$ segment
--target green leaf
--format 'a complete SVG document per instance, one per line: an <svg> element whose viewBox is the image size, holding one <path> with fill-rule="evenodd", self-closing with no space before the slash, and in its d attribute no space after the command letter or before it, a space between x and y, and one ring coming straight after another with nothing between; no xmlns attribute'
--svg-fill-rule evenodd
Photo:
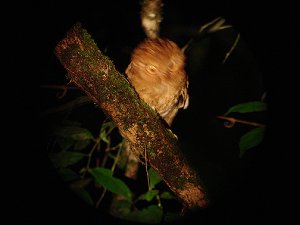
<svg viewBox="0 0 300 225"><path fill-rule="evenodd" d="M258 101L250 101L252 102L247 102L239 104L236 105L230 108L224 115L225 116L226 116L230 113L235 112L242 113L257 112L262 111L266 111L267 109L266 103Z"/></svg>
<svg viewBox="0 0 300 225"><path fill-rule="evenodd" d="M176 199L176 197L171 193L166 191L164 192L160 195L160 198L169 200L172 199Z"/></svg>
<svg viewBox="0 0 300 225"><path fill-rule="evenodd" d="M109 135L114 128L116 127L114 123L110 121L109 122L103 123L101 127L100 138L103 141L108 144L110 142L110 138Z"/></svg>
<svg viewBox="0 0 300 225"><path fill-rule="evenodd" d="M94 138L91 132L87 129L81 127L73 126L64 126L59 128L54 131L54 134L61 137L68 138L75 140L83 140L92 139Z"/></svg>
<svg viewBox="0 0 300 225"><path fill-rule="evenodd" d="M111 130L115 128L116 127L114 123L110 121L108 122L106 122L102 124L101 129L103 129L103 130L107 128L109 128L109 130Z"/></svg>
<svg viewBox="0 0 300 225"><path fill-rule="evenodd" d="M155 186L156 185L161 182L162 179L161 178L155 170L151 167L148 171L150 183L149 186L150 186L149 189L152 190Z"/></svg>
<svg viewBox="0 0 300 225"><path fill-rule="evenodd" d="M91 142L90 139L85 139L87 140L81 140L76 142L74 146L74 150L76 151L80 151L86 148L90 143Z"/></svg>
<svg viewBox="0 0 300 225"><path fill-rule="evenodd" d="M89 192L82 188L71 188L78 197L88 204L92 206L94 205L93 201L89 193Z"/></svg>
<svg viewBox="0 0 300 225"><path fill-rule="evenodd" d="M75 152L61 152L57 153L49 153L49 157L55 168L60 168L69 166L74 164L80 161L83 157L87 156L86 154Z"/></svg>
<svg viewBox="0 0 300 225"><path fill-rule="evenodd" d="M69 168L60 168L58 171L58 172L64 181L71 181L79 178L79 175Z"/></svg>
<svg viewBox="0 0 300 225"><path fill-rule="evenodd" d="M262 142L264 136L264 132L265 128L259 127L260 128L255 128L251 130L245 134L241 137L239 143L240 153L240 157L242 157L248 149L252 148L258 145Z"/></svg>
<svg viewBox="0 0 300 225"><path fill-rule="evenodd" d="M101 185L108 190L116 194L118 194L124 196L126 199L131 200L132 194L130 190L126 184L121 180L115 177L113 177L112 171L108 169L100 167L98 167L96 168L88 170L95 179L97 183Z"/></svg>
<svg viewBox="0 0 300 225"><path fill-rule="evenodd" d="M159 191L160 190L151 190L139 196L137 200L145 200L149 202L156 196L158 195Z"/></svg>
<svg viewBox="0 0 300 225"><path fill-rule="evenodd" d="M124 219L136 222L151 224L156 224L161 222L163 216L163 212L162 208L157 206L158 205L151 205L146 208L139 210L133 211L126 216L125 215Z"/></svg>
<svg viewBox="0 0 300 225"><path fill-rule="evenodd" d="M110 137L107 136L107 133L104 129L102 132L101 130L100 136L100 140L101 140L108 144L110 143Z"/></svg>
<svg viewBox="0 0 300 225"><path fill-rule="evenodd" d="M57 143L61 149L62 151L66 151L67 150L74 144L74 140L70 138L66 138L58 136L56 138Z"/></svg>

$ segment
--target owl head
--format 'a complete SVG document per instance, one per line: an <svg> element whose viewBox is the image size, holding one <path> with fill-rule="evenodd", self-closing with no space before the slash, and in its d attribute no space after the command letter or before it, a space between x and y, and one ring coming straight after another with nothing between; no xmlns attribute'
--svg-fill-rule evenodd
<svg viewBox="0 0 300 225"><path fill-rule="evenodd" d="M176 84L179 82L184 81L186 76L184 68L185 64L185 56L181 49L173 41L166 39L158 38L153 39L147 39L142 42L133 50L131 58L131 62L126 71L129 80L137 80L150 83L151 84L156 84L159 82L168 82Z"/></svg>

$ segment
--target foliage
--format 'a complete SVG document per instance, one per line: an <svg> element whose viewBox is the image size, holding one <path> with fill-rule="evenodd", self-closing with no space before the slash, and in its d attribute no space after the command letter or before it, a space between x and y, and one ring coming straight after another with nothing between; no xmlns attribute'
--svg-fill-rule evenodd
<svg viewBox="0 0 300 225"><path fill-rule="evenodd" d="M121 180L113 176L112 170L107 169L102 167L95 167L97 168L90 169L88 170L91 175L93 176L97 184L101 185L102 186L106 189L116 194L118 194L125 197L127 200L131 200L132 194L130 190L125 183Z"/></svg>
<svg viewBox="0 0 300 225"><path fill-rule="evenodd" d="M125 145L124 140L116 137L120 136L114 124L108 120L104 120L101 125L98 133L93 132L77 121L64 120L62 124L55 129L53 133L55 140L55 145L50 150L48 155L51 161L64 181L69 184L71 190L90 206L107 210L111 215L128 221L152 224L163 222L172 222L181 218L180 213L180 209L171 211L166 205L175 203L180 204L177 199L167 187L163 185L162 180L153 168L141 165L141 170L147 171L145 177L138 181L139 191L129 185L128 179L124 177L127 159L124 153ZM265 127L255 127L241 136L239 141L240 157L243 157L246 152L262 143ZM227 116L233 113L238 114L243 114L266 111L266 103L259 101L252 101L231 106L223 116ZM197 47L201 55L196 57L191 57L191 60L195 60L195 64L203 64L205 58L208 51L208 46L211 39L203 39ZM64 111L75 104L71 101L59 110ZM211 33L218 31L214 26L203 26L211 29ZM227 28L223 23L217 23L221 30ZM81 104L87 100L82 99ZM226 61L227 57L223 60Z"/></svg>
<svg viewBox="0 0 300 225"><path fill-rule="evenodd" d="M148 168L142 165L142 170L147 170L147 177L144 177L144 184L142 193L140 193L129 185L121 174L124 173L125 167L120 165L127 161L122 153L124 150L124 140L121 138L113 138L116 136L120 137L117 129L113 123L107 120L102 121L98 135L83 126L79 122L66 120L53 131L56 143L55 147L48 154L51 161L64 181L68 183L72 191L85 202L93 207L106 209L112 215L119 218L130 221L148 224L156 224L162 222L173 222L181 219L180 210L174 211L170 211L166 205L175 203L180 204L171 191L164 186L162 180L153 168ZM259 145L263 141L265 127L256 127L251 129L240 137L239 144L241 158L247 151ZM238 104L230 107L224 115L262 112L266 110L266 103L255 101ZM103 201L104 197L109 201Z"/></svg>
<svg viewBox="0 0 300 225"><path fill-rule="evenodd" d="M250 149L258 145L262 142L264 136L264 132L265 128L263 127L260 127L252 129L241 137L239 143L240 153L240 157L242 157L248 149Z"/></svg>
<svg viewBox="0 0 300 225"><path fill-rule="evenodd" d="M260 126L262 127L257 127L252 129L246 133L241 137L239 141L240 157L243 157L247 150L254 148L254 147L259 145L263 140L265 131L265 126ZM242 103L230 107L224 115L225 116L229 115L231 113L247 113L258 112L262 112L267 110L267 106L265 102L259 101L252 101L248 102Z"/></svg>
<svg viewBox="0 0 300 225"><path fill-rule="evenodd" d="M252 102L247 102L235 105L230 108L224 115L225 116L233 112L242 113L256 112L265 111L267 107L266 108L266 103L259 101L250 101Z"/></svg>
<svg viewBox="0 0 300 225"><path fill-rule="evenodd" d="M166 186L162 185L162 180L152 167L142 167L141 170L147 169L147 177L142 178L144 184L142 193L136 193L137 191L129 187L122 175L126 167L120 165L126 161L126 154L121 154L125 148L124 142L115 126L112 122L105 120L102 123L98 134L94 134L89 129L82 127L81 122L65 120L53 132L55 140L55 145L48 154L51 161L63 180L69 184L71 190L86 203L94 207L108 209L108 213L114 216L125 220L150 224L154 224L163 221L168 221L174 218L180 217L180 211L169 211L162 205L174 201L180 204L177 199ZM105 202L103 199L109 199ZM148 179L149 185L146 184Z"/></svg>

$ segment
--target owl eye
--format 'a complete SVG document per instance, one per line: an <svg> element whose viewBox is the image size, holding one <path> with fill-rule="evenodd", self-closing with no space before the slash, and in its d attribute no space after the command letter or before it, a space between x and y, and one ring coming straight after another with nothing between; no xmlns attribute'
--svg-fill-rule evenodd
<svg viewBox="0 0 300 225"><path fill-rule="evenodd" d="M146 71L150 73L151 74L152 74L156 73L157 69L155 66L151 65L146 65Z"/></svg>

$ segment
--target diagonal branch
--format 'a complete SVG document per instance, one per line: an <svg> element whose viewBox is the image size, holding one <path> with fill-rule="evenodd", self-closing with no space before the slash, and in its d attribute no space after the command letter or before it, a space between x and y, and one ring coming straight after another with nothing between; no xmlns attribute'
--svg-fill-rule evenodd
<svg viewBox="0 0 300 225"><path fill-rule="evenodd" d="M200 183L197 173L191 167L177 145L177 138L166 127L156 112L140 99L125 77L116 70L112 61L107 57L103 55L89 34L78 23L68 31L66 35L57 45L54 52L69 74L71 81L87 94L111 119L119 129L123 136L125 137L136 154L144 155L146 150L148 163L157 171L168 186L178 197L187 209L198 207L205 207L208 202L203 188Z"/></svg>

